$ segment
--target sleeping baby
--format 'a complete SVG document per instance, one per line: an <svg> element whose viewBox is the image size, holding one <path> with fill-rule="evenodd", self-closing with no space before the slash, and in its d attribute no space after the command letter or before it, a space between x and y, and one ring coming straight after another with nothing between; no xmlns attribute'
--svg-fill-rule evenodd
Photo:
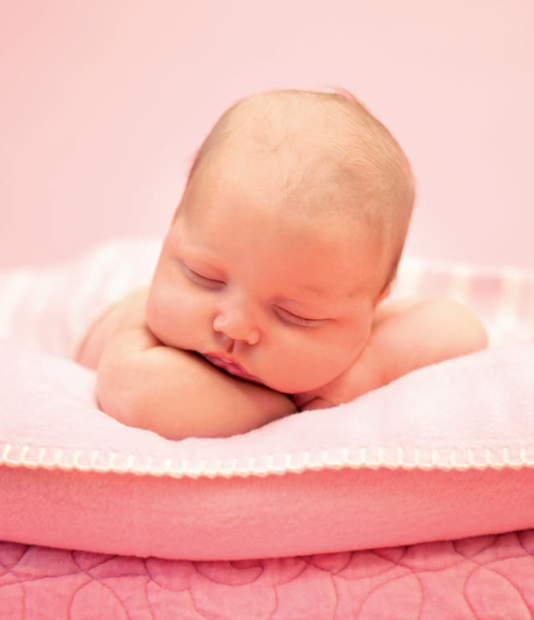
<svg viewBox="0 0 534 620"><path fill-rule="evenodd" d="M331 407L350 401L419 368L484 348L488 340L482 325L467 309L447 299L387 300L404 245L414 200L414 182L408 159L388 130L348 93L281 91L256 95L237 103L221 117L197 153L182 199L163 244L150 287L132 293L109 310L92 326L79 352L78 362L97 371L97 399L102 410L125 424L155 431L168 438L221 437L245 432L297 411Z"/></svg>

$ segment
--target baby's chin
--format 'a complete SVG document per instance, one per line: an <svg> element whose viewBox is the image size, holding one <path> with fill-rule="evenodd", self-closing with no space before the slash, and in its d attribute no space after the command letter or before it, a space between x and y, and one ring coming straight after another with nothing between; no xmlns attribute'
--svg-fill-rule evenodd
<svg viewBox="0 0 534 620"><path fill-rule="evenodd" d="M311 381L303 382L279 382L257 379L255 382L277 392L285 394L293 399L298 398L311 399L313 394L323 386L324 382L309 382Z"/></svg>
<svg viewBox="0 0 534 620"><path fill-rule="evenodd" d="M280 385L276 382L272 382L250 374L240 367L234 364L222 364L215 360L209 358L209 356L206 356L196 353L220 371L239 380L262 386L277 392L291 396L291 392L287 388L292 387L288 385Z"/></svg>
<svg viewBox="0 0 534 620"><path fill-rule="evenodd" d="M312 376L291 378L289 371L282 377L267 377L262 375L251 377L239 377L236 373L234 376L265 387L291 397L308 399L316 397L317 392L321 390L327 385L336 380L339 375L331 376L327 374L325 379L325 373L321 373L320 378Z"/></svg>

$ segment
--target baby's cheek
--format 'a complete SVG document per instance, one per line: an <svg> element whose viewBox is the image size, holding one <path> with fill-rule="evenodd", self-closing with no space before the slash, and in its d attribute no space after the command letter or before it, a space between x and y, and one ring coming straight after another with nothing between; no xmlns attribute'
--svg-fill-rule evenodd
<svg viewBox="0 0 534 620"><path fill-rule="evenodd" d="M187 350L198 350L206 339L206 335L209 331L210 326L205 307L195 295L191 295L184 291L179 291L174 287L162 287L154 287L153 294L149 296L146 317L148 327L157 338L164 344L171 347Z"/></svg>
<svg viewBox="0 0 534 620"><path fill-rule="evenodd" d="M324 377L328 377L328 381L333 381L345 373L359 358L366 347L369 339L370 330L364 329L358 329L356 330L341 330L326 343L323 349L323 363Z"/></svg>
<svg viewBox="0 0 534 620"><path fill-rule="evenodd" d="M292 394L304 392L310 392L319 388L330 382L345 371L347 367L351 364L354 357L346 347L346 343L336 342L322 342L318 341L310 347L310 343L303 344L299 349L293 349L280 358L280 367L278 371L282 379L286 384L287 390L281 390Z"/></svg>
<svg viewBox="0 0 534 620"><path fill-rule="evenodd" d="M169 305L169 299L165 291L165 287L154 281L149 291L146 309L146 319L148 327L157 338L166 344L169 334L169 316L170 312Z"/></svg>

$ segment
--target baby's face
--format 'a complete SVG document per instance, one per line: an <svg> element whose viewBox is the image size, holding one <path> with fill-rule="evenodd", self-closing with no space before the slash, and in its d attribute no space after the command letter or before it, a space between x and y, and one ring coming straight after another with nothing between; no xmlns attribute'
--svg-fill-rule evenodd
<svg viewBox="0 0 534 620"><path fill-rule="evenodd" d="M178 213L164 243L147 302L147 322L154 334L166 345L200 354L213 364L238 377L263 384L275 390L290 394L316 389L336 378L357 359L369 338L374 309L380 298L387 273L386 262L361 229L333 217L319 220L304 212L285 209L275 192L253 174L245 175L239 170L227 170L225 174L203 176L187 189Z"/></svg>

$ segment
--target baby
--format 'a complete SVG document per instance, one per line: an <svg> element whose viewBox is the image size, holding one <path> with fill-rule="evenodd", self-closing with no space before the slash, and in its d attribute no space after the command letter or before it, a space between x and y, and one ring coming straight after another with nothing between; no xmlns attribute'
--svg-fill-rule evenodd
<svg viewBox="0 0 534 620"><path fill-rule="evenodd" d="M101 409L125 424L152 430L168 438L219 437L245 432L300 410L331 407L352 400L415 369L486 347L486 333L477 319L464 307L445 299L386 301L402 252L414 201L414 183L408 159L388 130L349 94L284 91L255 95L236 104L221 117L197 153L181 202L165 240L150 288L133 293L111 309L91 329L78 355L79 362L98 371L97 396Z"/></svg>

